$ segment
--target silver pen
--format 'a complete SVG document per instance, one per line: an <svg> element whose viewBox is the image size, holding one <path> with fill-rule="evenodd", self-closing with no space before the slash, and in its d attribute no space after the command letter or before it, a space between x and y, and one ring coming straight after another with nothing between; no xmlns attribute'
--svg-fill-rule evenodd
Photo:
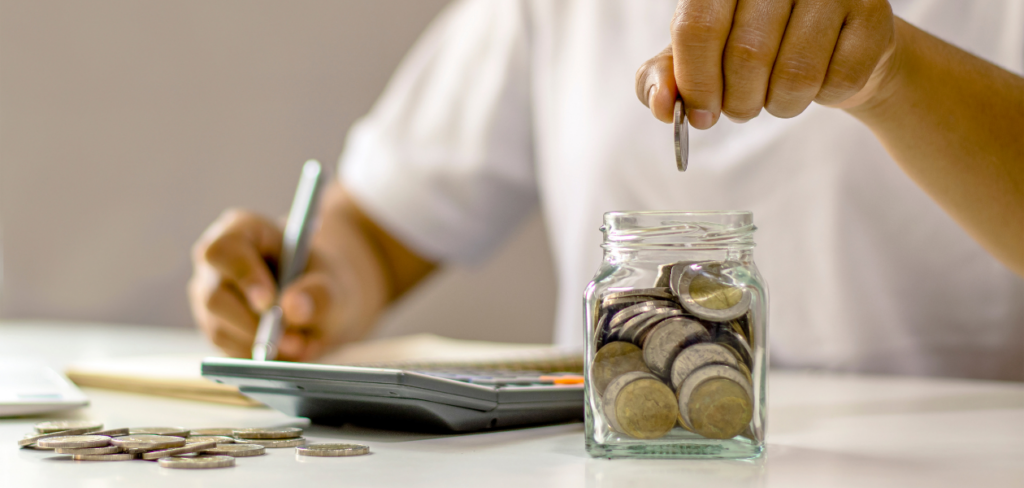
<svg viewBox="0 0 1024 488"><path fill-rule="evenodd" d="M278 297L288 284L304 271L308 259L310 245L316 217L322 171L320 163L315 160L309 160L303 166L299 183L287 219L283 235L281 255L278 268ZM275 360L277 354L277 346L283 332L282 310L278 302L262 314L252 349L252 359L259 361Z"/></svg>

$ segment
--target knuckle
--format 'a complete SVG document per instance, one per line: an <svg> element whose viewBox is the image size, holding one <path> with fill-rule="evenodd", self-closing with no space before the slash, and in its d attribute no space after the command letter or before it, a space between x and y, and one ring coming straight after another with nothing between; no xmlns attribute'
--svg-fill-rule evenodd
<svg viewBox="0 0 1024 488"><path fill-rule="evenodd" d="M817 93L820 83L820 65L801 56L797 56L789 59L778 61L772 76L775 87L783 92L790 92L805 93L809 91Z"/></svg>
<svg viewBox="0 0 1024 488"><path fill-rule="evenodd" d="M198 250L200 259L205 262L216 263L226 261L227 257L231 255L233 251L234 243L226 237L222 236L207 243Z"/></svg>
<svg viewBox="0 0 1024 488"><path fill-rule="evenodd" d="M694 9L683 14L675 16L671 23L670 30L673 40L688 45L695 43L702 45L711 41L718 33L720 29L714 12L704 9Z"/></svg>
<svg viewBox="0 0 1024 488"><path fill-rule="evenodd" d="M208 290L203 290L200 295L201 303L206 310L213 311L224 309L227 300L231 298L225 288L221 286Z"/></svg>
<svg viewBox="0 0 1024 488"><path fill-rule="evenodd" d="M857 93L862 85L850 80L828 80L821 88L816 96L815 100L825 104L832 103L837 103L847 99Z"/></svg>
<svg viewBox="0 0 1024 488"><path fill-rule="evenodd" d="M726 46L725 53L726 60L746 64L761 65L769 63L774 60L775 46L771 45L765 33L752 29L742 29L733 33Z"/></svg>

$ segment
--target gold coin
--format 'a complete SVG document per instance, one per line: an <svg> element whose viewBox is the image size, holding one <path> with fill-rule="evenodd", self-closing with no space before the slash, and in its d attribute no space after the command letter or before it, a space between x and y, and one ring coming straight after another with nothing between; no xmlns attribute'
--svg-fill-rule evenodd
<svg viewBox="0 0 1024 488"><path fill-rule="evenodd" d="M724 310L732 307L738 304L743 296L743 289L729 285L704 274L699 274L690 282L689 291L690 297L699 305L706 308L714 310Z"/></svg>
<svg viewBox="0 0 1024 488"><path fill-rule="evenodd" d="M604 345L595 355L590 377L597 395L602 395L610 382L615 378L625 373L635 371L650 372L643 360L643 351L638 347L628 342L616 341Z"/></svg>
<svg viewBox="0 0 1024 488"><path fill-rule="evenodd" d="M624 387L616 397L615 404L615 414L617 422L623 433L638 439L655 439L663 436L671 430L676 423L678 415L678 409L675 397L671 389L659 380L651 377L634 380Z"/></svg>
<svg viewBox="0 0 1024 488"><path fill-rule="evenodd" d="M704 437L714 439L729 439L742 433L748 426L752 417L752 403L744 388L731 379L725 378L715 378L704 382L695 389L691 395L688 406L690 418L694 431Z"/></svg>
<svg viewBox="0 0 1024 488"><path fill-rule="evenodd" d="M753 407L753 394L748 376L736 368L720 364L712 364L698 368L685 378L678 390L678 406L684 425L690 430L707 438L720 439L728 439L740 434L746 429L752 417Z"/></svg>

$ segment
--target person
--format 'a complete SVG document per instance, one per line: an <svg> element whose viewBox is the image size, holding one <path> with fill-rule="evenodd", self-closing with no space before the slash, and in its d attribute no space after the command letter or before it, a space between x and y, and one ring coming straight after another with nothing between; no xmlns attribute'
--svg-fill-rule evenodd
<svg viewBox="0 0 1024 488"><path fill-rule="evenodd" d="M287 328L279 348L282 359L309 361L340 344L362 338L389 304L444 263L477 261L503 240L532 207L542 208L557 267L559 297L554 341L566 345L582 344L581 293L600 262L600 215L611 210L752 210L758 227L756 261L772 290L769 339L774 365L847 371L959 376L1024 380L1024 84L1024 3L989 1L979 2L783 0L622 0L507 1L461 0L447 7L413 47L370 113L350 129L337 180L327 190L307 272L279 294ZM271 219L232 209L218 218L196 242L189 298L198 326L229 355L248 357L259 314L278 296L267 261L278 256L282 232ZM690 143L690 170L677 174L671 149L671 106L678 93L685 102L693 128Z"/></svg>

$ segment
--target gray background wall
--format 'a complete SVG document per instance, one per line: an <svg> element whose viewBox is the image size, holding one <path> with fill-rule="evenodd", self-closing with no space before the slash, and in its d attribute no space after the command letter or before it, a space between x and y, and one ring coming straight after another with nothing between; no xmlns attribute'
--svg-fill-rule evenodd
<svg viewBox="0 0 1024 488"><path fill-rule="evenodd" d="M446 0L178 0L172 1L109 0L73 1L0 0L0 225L3 249L3 277L0 318L48 318L189 327L192 323L183 289L190 273L189 246L224 207L241 206L279 217L286 212L302 161L312 158L335 163L350 123L368 110L403 55ZM476 269L447 269L399 305L382 324L379 334L431 331L454 337L530 342L549 342L554 304L554 281L543 228L536 214L515 238L489 262Z"/></svg>

